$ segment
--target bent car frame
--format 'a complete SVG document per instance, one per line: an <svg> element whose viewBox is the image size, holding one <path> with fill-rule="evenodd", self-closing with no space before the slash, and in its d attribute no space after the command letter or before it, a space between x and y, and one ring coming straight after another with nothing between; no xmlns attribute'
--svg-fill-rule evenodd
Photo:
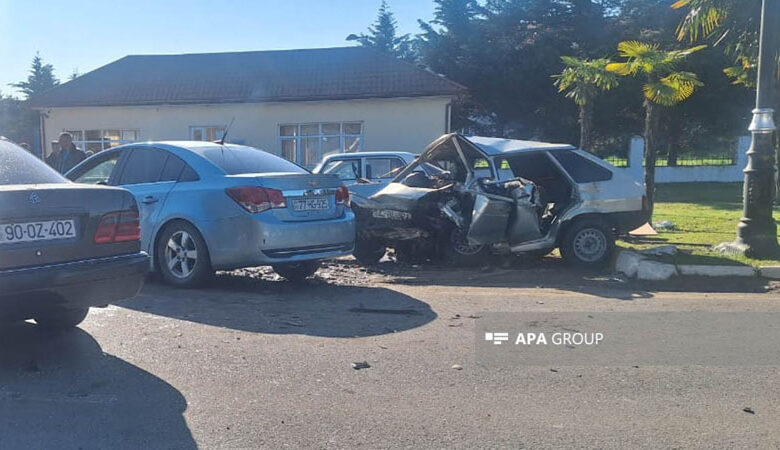
<svg viewBox="0 0 780 450"><path fill-rule="evenodd" d="M355 254L363 263L375 263L389 247L394 247L400 258L418 259L436 253L454 263L477 264L488 253L503 253L543 255L558 247L567 263L579 266L604 266L613 254L615 236L633 230L646 222L648 216L642 185L601 159L569 145L484 137L465 137L458 134L447 134L432 142L415 162L406 167L388 186L370 197L353 196L353 206L358 222L358 239Z"/></svg>

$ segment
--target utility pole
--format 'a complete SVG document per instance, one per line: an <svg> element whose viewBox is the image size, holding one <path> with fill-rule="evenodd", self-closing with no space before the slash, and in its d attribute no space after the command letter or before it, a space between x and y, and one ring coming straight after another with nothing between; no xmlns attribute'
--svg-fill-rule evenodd
<svg viewBox="0 0 780 450"><path fill-rule="evenodd" d="M777 241L777 226L773 218L773 202L776 194L774 136L776 129L774 119L773 101L775 72L777 68L776 58L778 34L777 30L780 13L780 0L763 0L760 33L756 108L752 111L753 117L749 127L752 136L751 145L747 153L748 163L744 170L743 205L743 215L737 227L737 236L734 242L720 244L717 248L722 251L742 253L750 257L777 257L780 253L780 248Z"/></svg>

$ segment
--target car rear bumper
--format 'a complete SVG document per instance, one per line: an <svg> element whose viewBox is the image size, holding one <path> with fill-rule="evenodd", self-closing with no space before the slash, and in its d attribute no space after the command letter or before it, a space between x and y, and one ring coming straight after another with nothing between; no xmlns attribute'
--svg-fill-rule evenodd
<svg viewBox="0 0 780 450"><path fill-rule="evenodd" d="M0 271L0 285L2 289L0 296L0 316L28 316L44 308L55 306L70 308L80 308L104 305L135 296L143 285L145 276L149 267L149 257L145 252L34 267Z"/></svg>
<svg viewBox="0 0 780 450"><path fill-rule="evenodd" d="M295 222L277 220L273 215L246 216L210 222L205 233L213 268L225 270L244 267L333 258L351 254L354 248L355 232L355 218L352 210L347 210L341 217L333 219Z"/></svg>

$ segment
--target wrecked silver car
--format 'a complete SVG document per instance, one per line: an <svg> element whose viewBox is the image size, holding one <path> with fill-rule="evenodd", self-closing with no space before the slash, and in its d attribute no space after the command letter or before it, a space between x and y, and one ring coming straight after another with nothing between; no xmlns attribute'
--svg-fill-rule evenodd
<svg viewBox="0 0 780 450"><path fill-rule="evenodd" d="M355 255L363 264L377 263L388 247L394 248L399 258L412 262L438 256L451 263L463 265L478 264L489 254L521 254L542 256L557 248L568 263L579 266L602 266L608 262L614 250L615 236L632 230L645 223L648 217L641 184L597 157L568 145L483 137L467 137L456 134L447 134L432 142L416 161L402 170L387 187L369 197L354 195L352 200L358 233Z"/></svg>

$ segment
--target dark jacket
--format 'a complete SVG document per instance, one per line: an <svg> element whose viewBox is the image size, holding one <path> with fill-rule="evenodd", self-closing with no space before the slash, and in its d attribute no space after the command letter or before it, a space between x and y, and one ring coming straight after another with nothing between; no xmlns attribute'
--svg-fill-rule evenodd
<svg viewBox="0 0 780 450"><path fill-rule="evenodd" d="M75 145L71 144L71 148L55 153L53 153L46 158L46 163L59 172L59 173L64 174L74 167L86 158L86 154L82 150L78 149Z"/></svg>

